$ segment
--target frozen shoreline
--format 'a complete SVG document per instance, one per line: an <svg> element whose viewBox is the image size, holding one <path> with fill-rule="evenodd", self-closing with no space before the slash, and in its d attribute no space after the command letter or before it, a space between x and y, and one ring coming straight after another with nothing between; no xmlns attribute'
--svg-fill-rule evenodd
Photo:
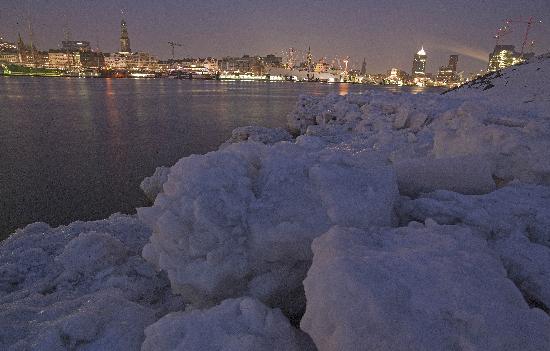
<svg viewBox="0 0 550 351"><path fill-rule="evenodd" d="M141 184L146 194L155 199L154 206L139 209L136 216L114 215L103 221L77 222L56 229L35 222L0 243L0 348L12 350L38 349L205 350L359 350L365 347L382 350L430 349L545 350L550 348L550 173L550 93L550 58L542 57L493 77L490 89L464 87L444 95L367 92L363 95L302 97L288 121L294 140L285 131L251 127L239 128L218 151L184 158L171 167L160 168Z"/></svg>

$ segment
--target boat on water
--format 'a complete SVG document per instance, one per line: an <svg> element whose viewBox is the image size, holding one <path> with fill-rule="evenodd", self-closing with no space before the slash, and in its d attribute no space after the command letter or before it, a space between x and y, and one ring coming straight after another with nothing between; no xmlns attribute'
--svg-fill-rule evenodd
<svg viewBox="0 0 550 351"><path fill-rule="evenodd" d="M154 78L156 77L155 73L145 72L133 72L129 74L130 79L131 78Z"/></svg>
<svg viewBox="0 0 550 351"><path fill-rule="evenodd" d="M39 67L26 66L6 63L2 63L1 66L2 70L0 72L5 76L25 76L48 77L59 77L63 76L64 72L60 70L51 68Z"/></svg>

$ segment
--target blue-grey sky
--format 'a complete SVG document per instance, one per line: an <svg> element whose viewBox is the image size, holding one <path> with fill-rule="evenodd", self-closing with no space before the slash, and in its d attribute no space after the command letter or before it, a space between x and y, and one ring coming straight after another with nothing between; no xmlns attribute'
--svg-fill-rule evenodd
<svg viewBox="0 0 550 351"><path fill-rule="evenodd" d="M434 72L447 61L449 54L460 53L459 69L468 72L477 71L485 67L488 55L495 43L493 36L504 19L535 16L544 22L534 28L531 37L536 41L535 52L540 53L550 51L550 0L366 0L314 1L280 0L276 1L224 0L179 1L175 0L112 0L2 0L0 7L0 35L14 41L19 30L24 39L28 38L28 16L32 17L35 41L40 49L57 48L63 37L63 28L68 22L73 40L88 40L105 52L117 51L121 16L120 10L124 9L133 51L148 51L164 59L170 56L169 40L183 43L185 47L176 49L176 56L211 56L280 53L291 46L303 52L310 45L315 58L326 57L330 58L350 56L354 66L359 66L365 56L369 73L383 72L395 66L410 72L413 54L423 45L428 54L428 71ZM501 42L521 46L524 25L518 25Z"/></svg>

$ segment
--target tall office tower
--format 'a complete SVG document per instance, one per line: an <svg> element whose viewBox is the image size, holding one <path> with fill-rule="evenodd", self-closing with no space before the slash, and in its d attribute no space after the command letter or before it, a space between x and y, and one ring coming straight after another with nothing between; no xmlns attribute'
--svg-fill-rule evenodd
<svg viewBox="0 0 550 351"><path fill-rule="evenodd" d="M365 57L362 63L360 74L363 76L366 74L366 59Z"/></svg>
<svg viewBox="0 0 550 351"><path fill-rule="evenodd" d="M423 48L423 46L420 51L414 56L412 70L412 74L413 78L416 77L424 77L426 73L426 67L427 55Z"/></svg>
<svg viewBox="0 0 550 351"><path fill-rule="evenodd" d="M313 71L313 58L311 53L311 49L309 46L308 49L306 58L306 62L307 70L309 71Z"/></svg>
<svg viewBox="0 0 550 351"><path fill-rule="evenodd" d="M448 68L454 72L455 74L457 71L458 59L458 55L450 55L449 59Z"/></svg>
<svg viewBox="0 0 550 351"><path fill-rule="evenodd" d="M124 19L122 19L121 23L121 27L120 48L120 52L126 53L130 53L131 51L130 44L130 40L128 34L127 25Z"/></svg>

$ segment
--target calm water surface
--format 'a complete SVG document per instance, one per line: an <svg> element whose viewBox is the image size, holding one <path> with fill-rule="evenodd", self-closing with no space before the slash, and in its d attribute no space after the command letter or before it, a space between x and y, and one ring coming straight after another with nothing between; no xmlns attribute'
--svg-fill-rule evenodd
<svg viewBox="0 0 550 351"><path fill-rule="evenodd" d="M181 157L213 150L230 137L232 129L239 126L252 125L271 127L285 127L286 114L292 110L300 94L323 95L332 92L343 94L374 89L368 86L341 84L196 81L159 79L154 80L49 78L22 78L0 77L0 239L20 227L33 222L42 221L54 226L77 220L88 220L104 218L115 212L133 213L134 208L147 205L147 200L138 187L142 179L152 174L157 166L174 164ZM417 92L420 88L403 88Z"/></svg>

